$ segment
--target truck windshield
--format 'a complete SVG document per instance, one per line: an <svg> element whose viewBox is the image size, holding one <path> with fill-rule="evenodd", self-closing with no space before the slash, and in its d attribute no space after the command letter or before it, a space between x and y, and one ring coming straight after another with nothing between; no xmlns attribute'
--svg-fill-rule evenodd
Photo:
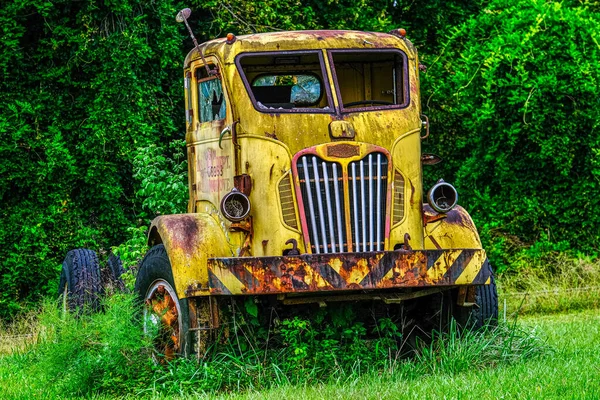
<svg viewBox="0 0 600 400"><path fill-rule="evenodd" d="M365 109L396 108L405 107L408 103L407 77L406 70L406 55L398 50L330 50L329 57L336 82L338 100L344 112L361 111Z"/></svg>
<svg viewBox="0 0 600 400"><path fill-rule="evenodd" d="M241 54L237 60L238 70L242 71L245 84L256 108L260 111L267 112L274 110L278 112L331 112L327 87L324 83L324 71L321 53L314 50L314 52L288 52Z"/></svg>
<svg viewBox="0 0 600 400"><path fill-rule="evenodd" d="M325 71L322 53L318 51L269 52L261 53L242 53L236 58L236 63L255 108L262 112L287 112L332 113L333 108ZM409 104L406 54L397 49L377 49L373 50L328 50L329 62L332 69L339 104L343 113L405 107Z"/></svg>

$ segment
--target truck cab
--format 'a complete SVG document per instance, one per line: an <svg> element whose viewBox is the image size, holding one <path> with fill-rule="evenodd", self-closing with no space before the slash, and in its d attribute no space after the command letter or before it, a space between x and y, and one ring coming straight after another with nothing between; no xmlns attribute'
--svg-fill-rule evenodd
<svg viewBox="0 0 600 400"><path fill-rule="evenodd" d="M456 189L441 180L424 197L421 144L429 129L421 108L418 53L401 29L385 33L328 30L264 33L213 39L191 50L184 61L185 127L189 175L189 201L186 214L158 216L150 227L149 244L153 246L141 265L135 288L146 301L146 313L172 334L166 353L199 352L203 342L198 333L219 327L219 299L230 296L269 296L282 304L325 304L329 301L368 299L393 302L450 291L457 306L469 309L495 288L492 271L472 219L457 203ZM497 302L477 306L488 320L497 314Z"/></svg>

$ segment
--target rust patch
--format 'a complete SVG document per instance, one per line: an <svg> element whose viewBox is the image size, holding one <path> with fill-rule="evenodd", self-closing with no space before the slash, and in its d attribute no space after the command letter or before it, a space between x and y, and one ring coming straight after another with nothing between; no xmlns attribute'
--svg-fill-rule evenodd
<svg viewBox="0 0 600 400"><path fill-rule="evenodd" d="M244 174L240 175L234 176L234 187L247 196L249 196L251 192L252 188L252 182L251 177L247 174Z"/></svg>
<svg viewBox="0 0 600 400"><path fill-rule="evenodd" d="M327 147L327 153L328 157L347 158L360 155L360 150L359 146L348 144L339 144L335 145L331 145Z"/></svg>
<svg viewBox="0 0 600 400"><path fill-rule="evenodd" d="M472 230L475 228L471 220L465 210L458 207L453 209L446 214L446 221L451 224L455 224Z"/></svg>
<svg viewBox="0 0 600 400"><path fill-rule="evenodd" d="M276 140L280 140L277 137L275 132L271 133L265 131L265 135L266 137Z"/></svg>
<svg viewBox="0 0 600 400"><path fill-rule="evenodd" d="M170 235L170 239L173 247L182 249L186 253L191 253L195 250L194 246L197 242L198 228L195 218L189 215L185 215L171 216L163 220L166 231Z"/></svg>

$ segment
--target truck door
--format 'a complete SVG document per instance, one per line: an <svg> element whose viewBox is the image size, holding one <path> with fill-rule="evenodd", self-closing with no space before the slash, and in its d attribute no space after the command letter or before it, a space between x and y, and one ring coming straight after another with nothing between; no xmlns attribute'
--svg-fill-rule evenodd
<svg viewBox="0 0 600 400"><path fill-rule="evenodd" d="M190 199L194 201L190 206L192 212L207 212L212 214L217 212L221 198L233 188L233 175L234 167L233 150L231 134L225 133L221 139L221 133L232 124L231 108L227 94L220 74L214 74L208 71L215 71L218 64L212 57L207 57L208 69L201 63L192 63L192 69L194 89L192 98L195 103L195 110L192 122L194 128L188 134L188 145L194 164L190 166L191 193Z"/></svg>

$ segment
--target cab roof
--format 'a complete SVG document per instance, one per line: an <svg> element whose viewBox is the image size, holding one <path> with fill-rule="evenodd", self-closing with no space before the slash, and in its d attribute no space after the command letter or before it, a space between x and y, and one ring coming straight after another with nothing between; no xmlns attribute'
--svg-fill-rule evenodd
<svg viewBox="0 0 600 400"><path fill-rule="evenodd" d="M396 35L386 33L343 30L308 30L306 31L286 31L266 33L260 33L238 36L232 44L227 44L226 38L215 39L201 44L200 47L205 56L216 55L226 63L232 63L237 54L247 52L287 51L300 50L329 49L362 49L399 48L405 51L410 58L416 50L409 40ZM186 57L183 68L187 68L192 60L200 59L200 55L194 48Z"/></svg>

